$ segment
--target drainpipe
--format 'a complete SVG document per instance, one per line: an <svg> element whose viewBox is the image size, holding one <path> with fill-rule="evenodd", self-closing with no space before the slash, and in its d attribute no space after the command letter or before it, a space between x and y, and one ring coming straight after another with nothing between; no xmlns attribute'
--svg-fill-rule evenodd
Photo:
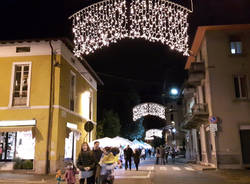
<svg viewBox="0 0 250 184"><path fill-rule="evenodd" d="M50 160L51 142L51 134L52 130L53 114L54 95L54 63L53 59L54 55L53 47L51 41L53 40L50 40L49 43L51 50L51 58L50 79L50 89L49 106L49 110L48 125L47 140L46 157L46 173L47 175L50 171Z"/></svg>

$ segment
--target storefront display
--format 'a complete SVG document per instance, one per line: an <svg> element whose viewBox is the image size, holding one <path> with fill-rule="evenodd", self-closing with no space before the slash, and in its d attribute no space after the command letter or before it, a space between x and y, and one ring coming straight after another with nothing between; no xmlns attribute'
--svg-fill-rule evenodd
<svg viewBox="0 0 250 184"><path fill-rule="evenodd" d="M35 139L32 138L32 132L30 131L26 131L24 132L4 132L0 133L0 160L3 161L10 161L14 159L14 158L29 159L34 159L35 145Z"/></svg>

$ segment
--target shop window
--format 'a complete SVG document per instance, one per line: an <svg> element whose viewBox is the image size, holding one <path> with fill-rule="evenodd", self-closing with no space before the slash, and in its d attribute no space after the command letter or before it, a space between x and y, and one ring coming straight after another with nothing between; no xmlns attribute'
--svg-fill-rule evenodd
<svg viewBox="0 0 250 184"><path fill-rule="evenodd" d="M74 73L72 72L71 71L70 78L70 91L69 95L70 93L70 97L69 101L70 99L70 105L69 103L70 107L70 110L73 111L75 110L75 100L76 84L76 77Z"/></svg>
<svg viewBox="0 0 250 184"><path fill-rule="evenodd" d="M245 75L237 75L235 76L234 77L234 83L235 93L235 97L239 99L246 99L248 97L247 84L247 76Z"/></svg>
<svg viewBox="0 0 250 184"><path fill-rule="evenodd" d="M30 84L30 83L31 64L32 63L27 64L14 64L14 74L13 87L12 106L26 106L28 105L28 101Z"/></svg>

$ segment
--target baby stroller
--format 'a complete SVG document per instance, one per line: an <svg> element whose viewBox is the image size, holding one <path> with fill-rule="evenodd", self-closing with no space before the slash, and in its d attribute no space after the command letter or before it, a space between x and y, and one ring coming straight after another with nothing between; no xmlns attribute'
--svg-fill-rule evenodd
<svg viewBox="0 0 250 184"><path fill-rule="evenodd" d="M115 165L113 164L103 164L102 166L102 170L100 178L101 184L113 184L114 182L114 173Z"/></svg>

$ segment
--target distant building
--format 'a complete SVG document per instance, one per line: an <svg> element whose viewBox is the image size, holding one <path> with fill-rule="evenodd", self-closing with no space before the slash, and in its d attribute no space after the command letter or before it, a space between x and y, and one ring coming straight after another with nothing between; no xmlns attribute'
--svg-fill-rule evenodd
<svg viewBox="0 0 250 184"><path fill-rule="evenodd" d="M185 88L183 92L185 108L185 120L181 128L188 130L186 136L187 148L187 156L190 160L194 160L206 165L210 165L220 168L243 168L250 165L250 83L249 79L250 75L250 24L244 25L206 26L198 27L193 43L191 51L191 56L189 56L185 67L189 72L189 77Z"/></svg>
<svg viewBox="0 0 250 184"><path fill-rule="evenodd" d="M177 99L171 100L167 103L166 104L166 117L167 127L168 131L166 131L166 141L168 145L174 145L178 147L176 148L182 149L185 145L185 133L181 128L181 123L183 119L183 107L179 98L175 98Z"/></svg>
<svg viewBox="0 0 250 184"><path fill-rule="evenodd" d="M6 162L19 158L33 161L33 167L36 173L45 173L48 167L51 173L55 173L57 169L64 167L64 159L70 159L75 161L76 157L80 150L82 141L94 140L96 135L97 107L97 83L103 83L84 59L80 60L74 57L71 48L71 43L65 39L49 39L46 40L0 41L0 83L1 87L0 96L0 145L3 151L0 158L0 162ZM95 123L93 131L88 135L84 128L86 121L91 121Z"/></svg>

